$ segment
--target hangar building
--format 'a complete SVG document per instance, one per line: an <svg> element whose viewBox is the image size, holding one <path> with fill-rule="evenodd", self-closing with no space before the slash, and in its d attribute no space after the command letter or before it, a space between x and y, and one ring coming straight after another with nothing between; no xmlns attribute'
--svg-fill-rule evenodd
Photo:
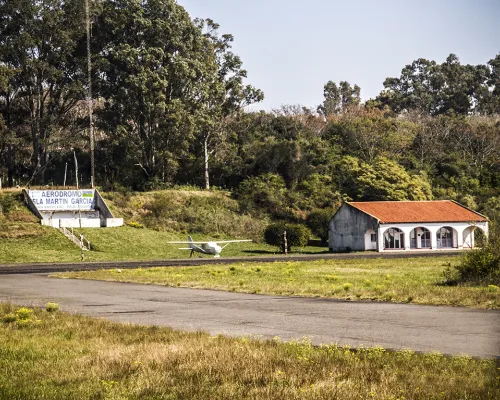
<svg viewBox="0 0 500 400"><path fill-rule="evenodd" d="M475 241L474 232L479 229L484 235L488 236L488 221L486 217L456 202L448 200L439 201L390 201L368 202L345 202L329 222L329 251L352 251L375 250L379 252L392 251L447 250L459 250L475 247Z"/></svg>

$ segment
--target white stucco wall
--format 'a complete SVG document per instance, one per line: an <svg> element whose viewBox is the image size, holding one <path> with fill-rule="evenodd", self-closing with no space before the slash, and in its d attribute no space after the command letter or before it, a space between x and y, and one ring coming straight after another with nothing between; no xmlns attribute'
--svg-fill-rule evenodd
<svg viewBox="0 0 500 400"><path fill-rule="evenodd" d="M488 223L486 222L471 223L467 222L457 222L453 223L445 222L443 223L423 223L401 224L380 224L377 232L378 246L378 252L389 251L398 251L394 249L384 249L384 233L391 228L398 228L404 233L404 249L399 249L408 251L414 249L411 249L410 235L413 229L420 228L420 227L428 229L430 232L431 250L446 250L446 248L440 249L437 242L437 233L440 228L447 227L453 228L453 249L459 249L469 248L474 246L474 229L479 228L488 236Z"/></svg>

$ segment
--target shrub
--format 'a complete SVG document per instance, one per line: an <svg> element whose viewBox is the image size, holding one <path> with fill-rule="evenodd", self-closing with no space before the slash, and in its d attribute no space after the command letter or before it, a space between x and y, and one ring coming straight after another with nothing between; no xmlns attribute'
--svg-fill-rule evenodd
<svg viewBox="0 0 500 400"><path fill-rule="evenodd" d="M133 228L142 229L144 228L144 226L138 222L134 221L130 221L132 222L128 222L127 225Z"/></svg>
<svg viewBox="0 0 500 400"><path fill-rule="evenodd" d="M468 252L464 255L460 263L455 268L458 273L458 282L467 282L479 284L500 284L500 256L494 254L488 246L486 247Z"/></svg>
<svg viewBox="0 0 500 400"><path fill-rule="evenodd" d="M16 314L12 313L8 313L2 317L2 321L6 323L10 323L15 322L17 321L17 317Z"/></svg>
<svg viewBox="0 0 500 400"><path fill-rule="evenodd" d="M33 314L33 310L25 307L22 307L16 311L16 315L19 320L28 320L30 319L32 314Z"/></svg>
<svg viewBox="0 0 500 400"><path fill-rule="evenodd" d="M45 307L47 312L57 312L59 309L59 305L58 303L48 302Z"/></svg>
<svg viewBox="0 0 500 400"><path fill-rule="evenodd" d="M476 249L466 252L462 257L461 262L457 265L452 267L450 266L444 271L445 283L448 284L467 283L485 285L500 285L500 225L492 223L489 237L487 242L480 249Z"/></svg>
<svg viewBox="0 0 500 400"><path fill-rule="evenodd" d="M286 228L287 246L287 250L291 251L292 246L297 246L301 247L307 245L312 232L305 226L300 224L285 224L283 221L278 223L270 224L265 230L264 235L264 239L267 244L278 246L283 251L283 234Z"/></svg>

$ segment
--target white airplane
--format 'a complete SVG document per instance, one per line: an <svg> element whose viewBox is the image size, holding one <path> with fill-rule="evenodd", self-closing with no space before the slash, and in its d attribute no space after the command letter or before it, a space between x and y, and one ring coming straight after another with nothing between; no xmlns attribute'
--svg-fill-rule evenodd
<svg viewBox="0 0 500 400"><path fill-rule="evenodd" d="M204 254L214 255L214 257L220 257L221 252L227 245L231 243L244 242L250 242L253 240L234 240L218 241L218 243L211 241L193 241L192 237L188 235L188 241L180 241L166 242L172 244L189 244L189 247L185 248L180 248L180 250L191 250L190 256L191 258L195 251ZM222 248L219 244L225 244Z"/></svg>

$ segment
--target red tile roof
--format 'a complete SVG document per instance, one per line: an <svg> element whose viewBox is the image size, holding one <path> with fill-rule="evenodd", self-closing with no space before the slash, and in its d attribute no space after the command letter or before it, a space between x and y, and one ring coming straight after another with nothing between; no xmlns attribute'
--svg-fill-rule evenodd
<svg viewBox="0 0 500 400"><path fill-rule="evenodd" d="M349 202L348 204L374 217L384 224L391 223L410 223L451 222L479 222L488 221L485 217L455 202L448 200L440 201L390 201L368 202Z"/></svg>

